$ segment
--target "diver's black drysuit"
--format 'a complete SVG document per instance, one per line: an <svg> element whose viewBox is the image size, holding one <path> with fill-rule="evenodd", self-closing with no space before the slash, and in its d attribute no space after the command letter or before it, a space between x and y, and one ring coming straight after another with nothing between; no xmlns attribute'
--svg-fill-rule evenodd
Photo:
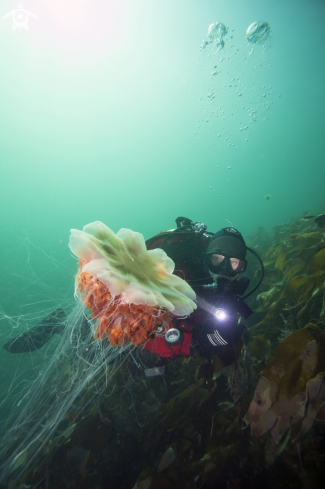
<svg viewBox="0 0 325 489"><path fill-rule="evenodd" d="M157 335L155 339L147 341L143 348L143 358L154 364L162 364L159 360L182 356L201 356L210 359L217 354L225 366L230 364L239 356L242 346L242 337L246 327L245 322L253 312L237 292L243 292L239 289L246 289L247 283L234 282L230 282L225 279L218 279L217 284L208 288L196 288L198 307L191 315L184 319L174 318L162 333ZM179 333L179 339L174 343L168 341L168 331L175 328Z"/></svg>

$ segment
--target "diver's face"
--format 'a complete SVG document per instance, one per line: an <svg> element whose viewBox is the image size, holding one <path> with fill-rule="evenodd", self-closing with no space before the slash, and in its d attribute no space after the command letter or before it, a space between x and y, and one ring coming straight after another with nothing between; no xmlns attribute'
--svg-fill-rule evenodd
<svg viewBox="0 0 325 489"><path fill-rule="evenodd" d="M223 255L217 254L212 254L211 260L211 264L214 266L218 266L225 258ZM236 258L230 258L229 261L231 267L233 271L237 270L238 267L240 263L240 259Z"/></svg>

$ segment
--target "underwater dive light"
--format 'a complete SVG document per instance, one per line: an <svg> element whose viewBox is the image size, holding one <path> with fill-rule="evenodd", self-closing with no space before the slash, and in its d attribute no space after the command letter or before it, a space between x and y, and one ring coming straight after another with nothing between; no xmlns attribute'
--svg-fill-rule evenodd
<svg viewBox="0 0 325 489"><path fill-rule="evenodd" d="M216 310L215 308L214 314L216 318L217 319L222 321L226 319L228 316L225 310L221 308L217 308Z"/></svg>

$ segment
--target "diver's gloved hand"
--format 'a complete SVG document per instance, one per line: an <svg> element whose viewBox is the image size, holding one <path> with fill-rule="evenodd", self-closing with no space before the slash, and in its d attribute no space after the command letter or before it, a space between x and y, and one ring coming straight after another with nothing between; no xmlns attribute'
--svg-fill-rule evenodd
<svg viewBox="0 0 325 489"><path fill-rule="evenodd" d="M3 347L6 350L11 353L23 353L38 350L50 341L54 334L62 334L64 330L66 316L65 311L61 308L57 308L40 322L41 323L29 329L16 337L9 340Z"/></svg>
<svg viewBox="0 0 325 489"><path fill-rule="evenodd" d="M238 295L240 296L244 294L246 291L249 285L250 281L251 280L246 277L242 277L241 279L234 282L233 282L232 286L232 290Z"/></svg>

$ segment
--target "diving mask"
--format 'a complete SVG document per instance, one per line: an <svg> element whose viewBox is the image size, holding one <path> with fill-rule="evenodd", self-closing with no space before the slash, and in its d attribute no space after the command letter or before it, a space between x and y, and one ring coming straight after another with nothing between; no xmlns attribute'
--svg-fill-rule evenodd
<svg viewBox="0 0 325 489"><path fill-rule="evenodd" d="M215 251L206 254L206 261L209 271L217 275L222 275L228 277L234 277L241 273L245 272L247 265L247 261L242 258L233 257L223 253L221 250L213 250Z"/></svg>

